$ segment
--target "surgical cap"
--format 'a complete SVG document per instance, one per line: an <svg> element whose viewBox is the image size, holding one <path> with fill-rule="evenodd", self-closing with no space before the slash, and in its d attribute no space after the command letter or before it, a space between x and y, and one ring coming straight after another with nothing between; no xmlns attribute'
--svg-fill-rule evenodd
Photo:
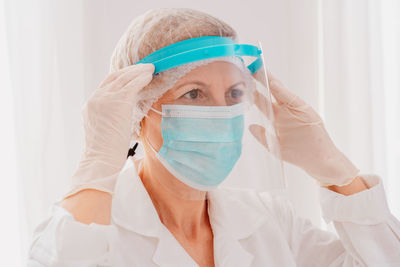
<svg viewBox="0 0 400 267"><path fill-rule="evenodd" d="M117 71L128 66L133 65L148 55L162 48L181 41L188 39L205 36L215 36L228 37L235 41L237 37L236 33L232 27L220 20L206 13L191 9L183 8L163 8L161 9L153 9L134 19L118 42L112 56L111 61L110 72ZM245 73L250 74L243 62L239 58L232 56L227 57L207 59L179 66L158 74L154 76L152 81L145 88L139 92L134 104L132 116L132 140L138 140L140 133L140 122L147 114L152 104L158 100L164 93L173 87L176 82L186 74L195 68L216 61L226 61L234 64L238 67Z"/></svg>

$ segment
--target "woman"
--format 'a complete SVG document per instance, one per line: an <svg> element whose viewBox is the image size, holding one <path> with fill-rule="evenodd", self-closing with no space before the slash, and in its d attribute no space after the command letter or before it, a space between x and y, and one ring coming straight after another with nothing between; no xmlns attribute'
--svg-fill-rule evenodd
<svg viewBox="0 0 400 267"><path fill-rule="evenodd" d="M359 176L359 170L336 148L326 132L319 117L312 108L290 92L277 80L270 75L268 82L276 101L273 105L282 158L304 169L321 185L322 207L325 219L333 221L340 239L331 233L317 229L306 220L297 217L288 202L271 194L215 189L237 163L241 148L239 142L229 141L229 160L216 156L214 164L207 163L217 173L208 180L202 176L212 171L208 167L196 180L190 175L179 176L186 171L168 160L180 158L188 143L173 153L166 153L168 130L177 130L166 120L168 108L177 109L184 115L189 112L188 107L197 106L202 113L207 106L207 111L230 113L243 102L246 96L248 72L235 57L221 58L178 66L157 75L152 75L158 70L151 64L138 64L151 54L177 43L202 37L216 37L236 39L236 34L230 26L209 15L191 9L162 9L150 11L134 20L118 44L112 58L111 73L94 93L83 110L85 133L85 149L77 171L73 177L72 186L62 203L56 203L52 216L37 228L28 261L31 266L400 266L400 223L389 213L381 180L375 176ZM145 151L143 159L134 161L134 166L121 172L126 160L126 153L132 139L142 142ZM197 157L183 167L195 168L200 161ZM208 148L204 144L191 150L202 151ZM242 128L233 128L232 132L242 134ZM229 115L224 122L234 125ZM223 173L218 181L213 180ZM257 139L257 128L253 132Z"/></svg>

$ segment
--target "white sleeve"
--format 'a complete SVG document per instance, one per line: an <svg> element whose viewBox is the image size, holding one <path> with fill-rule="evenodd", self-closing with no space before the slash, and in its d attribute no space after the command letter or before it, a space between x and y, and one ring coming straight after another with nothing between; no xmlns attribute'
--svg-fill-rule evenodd
<svg viewBox="0 0 400 267"><path fill-rule="evenodd" d="M321 205L324 219L328 223L332 221L346 251L343 261L343 266L353 266L349 263L356 261L368 266L400 266L400 222L390 213L381 179L377 176L373 175L363 175L362 178L367 183L370 188L361 192L349 196L345 196L325 188L320 187L320 193ZM341 266L340 260L336 266Z"/></svg>
<svg viewBox="0 0 400 267"><path fill-rule="evenodd" d="M378 176L363 176L363 178L371 188L349 196L342 195L325 188L320 188L320 197L323 216L328 223L332 220L339 236L339 239L336 234L318 228L308 220L297 216L291 203L283 198L274 198L272 206L276 217L286 237L296 262L298 266L328 266L332 267L343 266L400 266L400 222L390 214L382 184Z"/></svg>
<svg viewBox="0 0 400 267"><path fill-rule="evenodd" d="M33 241L30 248L28 262L29 267L47 266L78 267L101 266L112 266L111 260L112 256L110 253L110 246L116 231L115 227L111 225L104 226L93 223L89 225L83 224L74 220L73 216L61 206L54 205L52 216L39 225L34 232Z"/></svg>

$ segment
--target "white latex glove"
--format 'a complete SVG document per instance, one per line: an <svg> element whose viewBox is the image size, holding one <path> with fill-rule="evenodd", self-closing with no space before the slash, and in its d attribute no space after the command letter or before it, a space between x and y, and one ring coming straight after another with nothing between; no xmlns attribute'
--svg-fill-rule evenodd
<svg viewBox="0 0 400 267"><path fill-rule="evenodd" d="M132 134L131 129L132 112L134 100L138 92L151 82L154 69L154 65L150 64L139 64L127 67L111 74L103 81L90 98L82 109L85 141L84 144L83 154L77 170L72 177L72 183L66 197L70 196L83 189L95 189L113 194L114 187L118 176L126 161Z"/></svg>
<svg viewBox="0 0 400 267"><path fill-rule="evenodd" d="M322 186L336 185L341 186L351 183L360 171L353 164L335 145L329 136L325 128L321 117L315 112L313 108L287 89L280 81L268 73L269 85L272 94L277 101L272 103L275 119L275 125L279 141L282 159L301 168L311 176L316 179L318 184ZM251 129L252 133L262 144L266 145L266 142L260 138L262 130L253 125Z"/></svg>

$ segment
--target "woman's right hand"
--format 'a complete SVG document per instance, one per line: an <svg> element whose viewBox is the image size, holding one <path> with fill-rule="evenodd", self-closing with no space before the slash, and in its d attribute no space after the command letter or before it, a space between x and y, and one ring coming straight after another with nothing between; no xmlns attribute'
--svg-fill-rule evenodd
<svg viewBox="0 0 400 267"><path fill-rule="evenodd" d="M80 204L72 204L76 202L80 203L85 202L85 207L96 210L95 203L102 203L99 208L103 207L109 201L111 204L111 198L117 178L126 161L132 135L131 124L134 100L138 92L151 82L154 69L154 64L140 64L130 66L110 74L99 86L84 106L82 111L83 119L85 140L84 145L83 154L78 167L72 178L71 186L62 205L68 210L77 218L83 218L82 223L86 214L76 214L80 212L84 213L86 209L79 209Z"/></svg>

